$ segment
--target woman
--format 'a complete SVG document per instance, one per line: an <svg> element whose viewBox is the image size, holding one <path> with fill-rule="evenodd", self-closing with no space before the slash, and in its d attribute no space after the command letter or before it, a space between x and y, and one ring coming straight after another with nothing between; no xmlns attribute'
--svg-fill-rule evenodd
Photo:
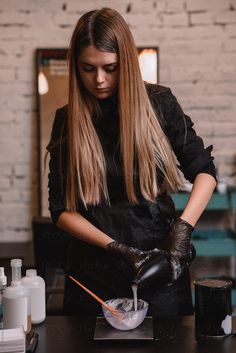
<svg viewBox="0 0 236 353"><path fill-rule="evenodd" d="M103 299L132 296L130 283L140 270L158 256L170 255L168 259L172 270L172 278L162 278L140 288L138 296L149 301L152 314L169 314L178 315L191 314L193 310L192 306L188 266L191 256L190 241L192 229L206 206L216 185L215 170L211 155L212 146L205 149L201 138L196 135L190 118L185 115L169 88L144 83L141 78L136 49L130 30L120 14L111 9L105 8L87 13L80 18L73 33L69 53L69 101L67 106L57 110L48 149L50 154L49 193L50 212L53 222L60 228L74 236L69 250L67 270ZM100 307L96 302L71 281L67 280L65 294L65 309L67 313L86 312L99 313ZM193 185L189 200L180 218L176 217L175 210L169 192L178 190L181 183L178 168L174 154L184 175Z"/></svg>

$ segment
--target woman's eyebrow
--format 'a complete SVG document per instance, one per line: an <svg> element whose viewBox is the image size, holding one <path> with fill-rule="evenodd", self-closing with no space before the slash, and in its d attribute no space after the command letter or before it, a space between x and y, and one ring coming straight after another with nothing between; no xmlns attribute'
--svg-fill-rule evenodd
<svg viewBox="0 0 236 353"><path fill-rule="evenodd" d="M87 65L92 67L96 67L97 66L90 63L82 61L79 62L82 64ZM103 65L103 67L105 67L113 65L117 65L118 63L118 61L114 62L113 62Z"/></svg>
<svg viewBox="0 0 236 353"><path fill-rule="evenodd" d="M91 64L83 61L80 61L80 63L86 65L91 66L95 66Z"/></svg>
<svg viewBox="0 0 236 353"><path fill-rule="evenodd" d="M118 64L118 60L117 62L113 62L108 64L105 64L104 67L108 66L117 65Z"/></svg>

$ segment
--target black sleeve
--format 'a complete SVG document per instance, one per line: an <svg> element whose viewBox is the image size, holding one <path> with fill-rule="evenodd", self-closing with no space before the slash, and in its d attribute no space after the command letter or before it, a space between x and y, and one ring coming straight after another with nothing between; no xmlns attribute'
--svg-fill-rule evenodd
<svg viewBox="0 0 236 353"><path fill-rule="evenodd" d="M167 88L160 93L156 102L159 106L158 110L161 115L161 123L164 131L169 140L170 143L179 163L179 167L186 179L193 183L196 176L200 173L206 173L212 175L216 180L216 170L213 161L213 157L211 154L213 147L212 145L205 148L202 138L196 134L193 125L194 125L189 116L185 115L175 96L172 94L171 90Z"/></svg>
<svg viewBox="0 0 236 353"><path fill-rule="evenodd" d="M67 115L66 114L65 109L62 108L58 110L57 109L52 129L50 142L47 147L50 156L49 165L48 185L49 193L49 208L51 216L52 222L56 224L61 213L66 210L65 201L66 177L67 163L66 140L66 132L65 134L66 119Z"/></svg>

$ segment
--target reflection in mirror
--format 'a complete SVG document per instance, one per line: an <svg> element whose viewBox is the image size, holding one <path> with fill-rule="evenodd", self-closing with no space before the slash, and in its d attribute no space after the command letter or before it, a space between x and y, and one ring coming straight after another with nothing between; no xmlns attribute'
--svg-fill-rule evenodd
<svg viewBox="0 0 236 353"><path fill-rule="evenodd" d="M48 158L45 167L44 164L44 159L46 151L46 147L49 141L52 126L56 110L66 104L68 100L68 74L67 49L48 49L37 49L36 54L37 69L38 117L38 145L39 149L38 153L39 159L39 193L38 197L39 203L39 216L49 217L48 204L47 175L48 177ZM139 63L143 79L148 82L153 83L158 83L158 65L159 53L158 48L137 48L139 57Z"/></svg>
<svg viewBox="0 0 236 353"><path fill-rule="evenodd" d="M143 80L148 82L151 83L157 83L158 77L158 53L157 48L138 48L138 55L140 68L142 75Z"/></svg>

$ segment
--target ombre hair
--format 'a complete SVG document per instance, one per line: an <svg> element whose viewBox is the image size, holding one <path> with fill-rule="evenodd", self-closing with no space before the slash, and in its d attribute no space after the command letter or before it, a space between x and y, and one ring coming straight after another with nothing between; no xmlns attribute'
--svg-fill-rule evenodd
<svg viewBox="0 0 236 353"><path fill-rule="evenodd" d="M134 180L134 171L138 169L139 185L142 196L146 199L154 202L161 191L176 191L181 183L175 159L172 150L150 103L140 71L136 46L128 26L122 17L116 10L105 8L85 13L79 20L72 35L69 51L69 94L67 130L68 134L68 160L66 188L66 208L70 211L76 211L78 202L82 202L85 207L98 204L103 201L109 203L106 175L106 165L102 147L92 122L93 113L98 112L98 101L83 86L78 69L78 55L87 46L92 45L99 50L108 52L117 53L119 62L118 93L120 128L120 151L123 163L124 177L127 196L130 203L137 204L137 198ZM164 180L161 186L157 184L157 173L163 174Z"/></svg>

